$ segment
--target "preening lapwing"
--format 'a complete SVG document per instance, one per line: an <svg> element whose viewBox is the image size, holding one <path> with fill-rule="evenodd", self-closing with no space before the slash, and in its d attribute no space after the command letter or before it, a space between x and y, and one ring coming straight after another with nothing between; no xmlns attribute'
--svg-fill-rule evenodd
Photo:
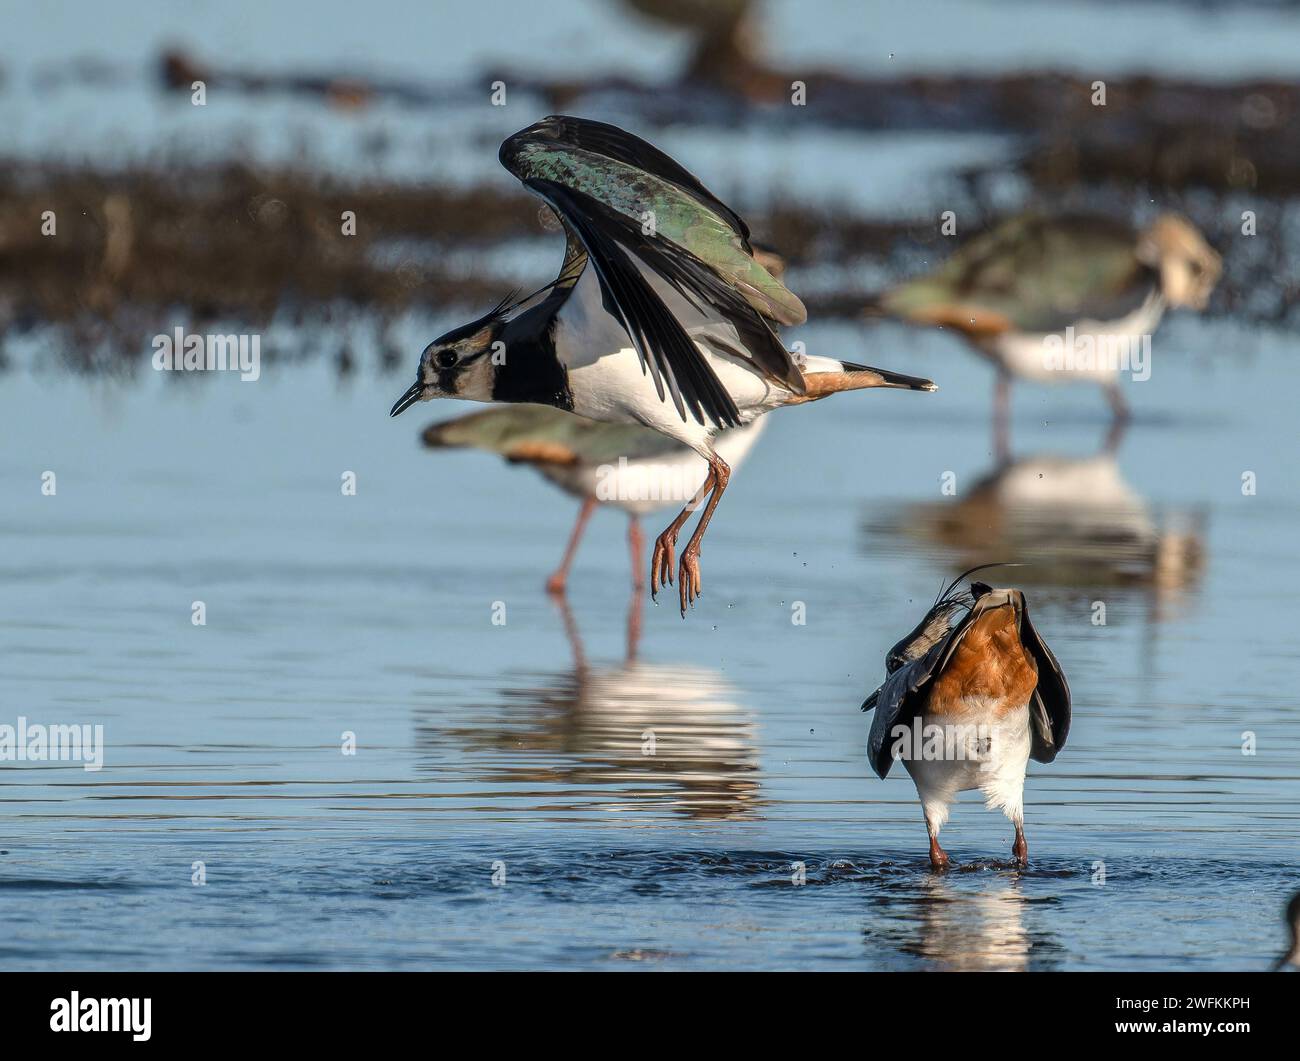
<svg viewBox="0 0 1300 1061"><path fill-rule="evenodd" d="M709 466L697 453L666 436L638 425L601 423L547 406L508 404L430 425L421 435L427 447L468 447L498 454L513 463L527 464L582 503L560 566L547 580L547 590L556 595L565 591L569 570L587 523L598 504L612 506L627 512L634 589L643 587L641 515L690 499L704 482ZM760 418L746 426L723 432L715 440L715 452L734 469L744 459L766 424Z"/></svg>
<svg viewBox="0 0 1300 1061"><path fill-rule="evenodd" d="M688 446L710 464L704 484L655 542L650 572L652 594L674 578L674 549L683 524L703 502L699 523L679 559L681 615L700 593L699 544L729 479L730 469L713 445L717 435L781 406L819 399L837 391L876 387L934 391L929 381L822 357L791 354L776 335L776 326L805 321L804 305L754 257L746 224L679 164L646 142L612 125L554 115L506 139L499 152L502 163L559 215L568 237L565 257L557 279L521 301L506 300L484 316L435 339L421 354L416 380L391 409L394 416L419 401L440 397L549 405L603 422L641 424Z"/></svg>
<svg viewBox="0 0 1300 1061"><path fill-rule="evenodd" d="M878 776L885 779L895 758L902 759L918 790L929 834L931 866L943 870L950 863L937 838L958 792L978 788L990 809L1002 809L1015 826L1013 853L1020 866L1027 864L1028 852L1023 827L1023 787L1028 759L1051 763L1066 742L1071 718L1070 690L1058 662L1032 624L1024 594L1019 589L996 589L974 580L966 592L959 584L974 571L965 573L946 588L918 626L892 648L886 657L887 679L861 706L864 711L876 709L868 741L868 759Z"/></svg>
<svg viewBox="0 0 1300 1061"><path fill-rule="evenodd" d="M950 327L960 333L999 370L995 405L1000 423L1005 420L1011 376L1046 382L1090 381L1104 386L1117 418L1128 413L1119 385L1122 351L1130 350L1129 365L1144 352L1136 346L1155 331L1167 307L1204 308L1222 272L1222 260L1190 222L1179 216L1165 213L1141 231L1107 217L1076 214L1056 216L1029 214L1010 219L958 249L937 271L894 287L873 299L872 309L918 324Z"/></svg>

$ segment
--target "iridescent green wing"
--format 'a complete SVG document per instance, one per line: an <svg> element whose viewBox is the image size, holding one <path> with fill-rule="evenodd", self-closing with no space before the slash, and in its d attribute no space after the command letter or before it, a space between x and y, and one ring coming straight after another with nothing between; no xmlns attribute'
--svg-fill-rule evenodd
<svg viewBox="0 0 1300 1061"><path fill-rule="evenodd" d="M614 127L574 118L550 118L508 139L501 148L501 162L555 210L582 245L602 287L654 379L662 399L669 392L680 414L726 427L738 424L737 408L687 334L678 315L654 289L648 274L657 276L696 314L731 328L739 341L731 350L749 359L757 370L801 394L804 380L769 323L803 321L803 305L753 258L743 222L676 163L650 145Z"/></svg>
<svg viewBox="0 0 1300 1061"><path fill-rule="evenodd" d="M501 163L521 180L550 180L591 196L641 227L653 216L653 226L661 236L699 259L741 290L756 311L779 324L794 325L806 322L807 312L801 301L753 257L748 225L678 162L640 138L609 124L568 116L551 116L504 141L500 153Z"/></svg>

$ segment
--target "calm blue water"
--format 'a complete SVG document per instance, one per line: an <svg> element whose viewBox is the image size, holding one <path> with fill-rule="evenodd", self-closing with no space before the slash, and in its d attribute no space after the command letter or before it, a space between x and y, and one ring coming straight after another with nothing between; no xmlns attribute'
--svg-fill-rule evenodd
<svg viewBox="0 0 1300 1061"><path fill-rule="evenodd" d="M325 363L264 363L261 381L68 378L47 331L7 340L12 369L0 377L0 723L102 724L104 769L72 763L0 763L0 966L7 968L878 968L1263 969L1281 947L1281 903L1300 883L1300 710L1292 613L1299 583L1295 341L1221 320L1174 317L1156 337L1152 380L1128 386L1136 420L1123 438L1108 440L1105 401L1089 389L1018 388L1010 462L995 459L989 423L990 372L947 335L839 322L800 330L808 349L935 377L938 395L861 393L779 413L730 488L706 539L703 598L688 619L632 595L621 513L595 517L562 609L543 592L577 507L530 472L475 453L428 453L416 441L426 422L463 411L447 402L387 418L421 346L454 319L409 316L397 328L409 358L398 376L380 377L377 353L358 340L357 377L341 385ZM114 88L40 89L35 75L69 47L140 70L160 40L177 38L229 63L355 61L363 69L424 74L433 48L453 81L496 59L552 69L562 43L583 69L663 70L682 49L579 3L538 7L515 33L493 3L439 22L422 7L407 32L390 32L397 8L360 23L327 7L305 35L273 8L134 3L130 18L96 26L61 6L0 45L10 77L0 93L6 152L116 160L172 148L282 160L300 149L351 176L365 169L354 146L377 127L398 135L376 174L467 181L496 170L491 141L539 116L531 105L414 115L385 107L343 118L299 102L216 101L202 119L137 76ZM1010 827L968 795L943 834L958 870L931 875L921 814L905 773L877 781L863 758L869 720L857 706L882 676L884 651L916 622L946 575L992 556L1033 561L1000 579L1021 584L1075 691L1075 728L1057 763L1032 766L1025 794L1031 870L1009 870ZM1087 5L1053 8L1027 36L1024 5L978 5L989 17L945 35L925 16L882 36L869 20L799 19L796 4L774 4L773 53L870 70L1075 65L1185 69L1219 58L1225 75L1289 62L1288 15L1254 10L1225 22L1195 5L1107 9L1105 49L1078 30L1098 23ZM808 128L773 154L746 133L667 132L664 144L743 208L785 195L913 218L946 201L953 168L1006 146L980 137L844 139ZM539 280L555 262L523 255L493 267ZM1136 57L1128 44L1159 21L1166 50ZM934 2L936 18L976 19Z"/></svg>
<svg viewBox="0 0 1300 1061"><path fill-rule="evenodd" d="M630 590L621 513L599 513L577 561L567 616L540 588L561 549L575 506L531 473L479 454L422 452L417 431L451 403L386 417L406 375L339 386L324 364L267 369L255 385L222 378L187 386L151 373L125 385L10 372L0 402L11 444L0 455L5 720L103 723L106 765L97 774L72 763L6 764L0 774L3 958L7 967L603 967L646 962L673 968L766 967L1258 968L1277 950L1281 899L1295 887L1300 758L1289 611L1297 581L1291 396L1272 382L1294 371L1282 340L1180 318L1158 337L1152 381L1129 387L1138 415L1113 462L1096 453L1105 433L1104 402L1092 392L1024 387L1016 394L1016 470L1055 453L1058 481L1083 466L1095 486L1069 511L1003 479L993 508L1007 534L1049 517L1070 563L1059 578L1048 555L1020 580L1074 687L1076 720L1067 751L1051 766L1032 765L1026 797L1033 870L1021 875L999 865L1011 842L1004 819L967 800L944 834L963 871L935 880L926 868L924 828L909 780L870 777L862 752L868 720L856 707L880 676L883 652L915 619L963 553L959 531L991 465L984 367L941 334L808 328L808 342L933 374L944 386L935 396L869 392L779 413L731 488L706 541L704 598L688 619L646 602L635 660L626 659ZM1257 472L1259 494L1241 496L1241 469ZM940 495L943 471L957 473L958 497ZM42 471L57 472L57 495L41 496ZM206 602L207 626L191 625L192 601ZM357 473L357 496L341 495L342 472ZM1107 625L1092 625L1092 601L1107 603ZM644 731L656 731L656 756L640 754ZM805 602L807 626L791 624L793 602ZM356 733L356 755L340 753L343 732ZM1245 730L1256 733L1257 755L1241 754ZM791 884L793 862L805 863L806 885Z"/></svg>

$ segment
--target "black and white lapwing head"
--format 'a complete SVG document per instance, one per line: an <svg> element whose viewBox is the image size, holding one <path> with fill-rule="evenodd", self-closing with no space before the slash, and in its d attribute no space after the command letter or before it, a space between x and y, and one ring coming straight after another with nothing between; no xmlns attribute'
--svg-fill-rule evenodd
<svg viewBox="0 0 1300 1061"><path fill-rule="evenodd" d="M508 314L515 304L512 296L508 296L486 314L444 334L426 346L420 357L416 379L391 408L390 415L395 417L415 403L436 398L462 398L483 401L491 401L496 367L501 363L504 347L501 338Z"/></svg>

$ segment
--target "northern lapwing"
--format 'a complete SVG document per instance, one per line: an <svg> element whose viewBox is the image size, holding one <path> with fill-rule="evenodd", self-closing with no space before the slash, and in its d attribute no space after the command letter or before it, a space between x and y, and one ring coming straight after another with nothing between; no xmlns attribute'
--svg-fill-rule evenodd
<svg viewBox="0 0 1300 1061"><path fill-rule="evenodd" d="M428 426L421 436L425 445L433 448L468 447L498 454L510 462L531 466L551 482L582 503L559 568L546 580L547 591L559 595L565 591L569 571L589 518L599 504L619 508L629 516L628 536L634 589L643 588L641 516L693 497L708 473L708 464L693 450L660 433L635 425L596 422L549 406L509 405L485 410ZM715 451L734 469L744 459L767 423L761 418L748 425L721 433L715 440Z"/></svg>
<svg viewBox="0 0 1300 1061"><path fill-rule="evenodd" d="M599 421L645 425L691 448L710 464L704 484L656 541L650 567L651 594L674 579L674 551L681 527L703 502L699 523L681 554L678 575L682 617L701 591L700 542L729 479L730 469L713 444L720 431L748 424L774 408L817 400L837 391L877 387L935 391L931 381L823 357L789 353L775 332L778 325L804 322L804 305L754 257L746 224L678 163L642 139L609 124L554 115L506 139L500 150L500 161L559 216L568 238L560 275L524 300L507 299L483 316L438 338L422 351L416 379L390 410L394 417L416 402L440 397L549 405Z"/></svg>
<svg viewBox="0 0 1300 1061"><path fill-rule="evenodd" d="M1105 387L1115 417L1125 418L1128 409L1118 383L1126 351L1129 368L1146 355L1149 340L1167 308L1184 307L1203 311L1223 269L1221 259L1195 227L1181 216L1165 213L1140 231L1105 216L1027 214L1010 219L958 249L938 270L899 285L875 297L868 312L881 312L917 324L953 328L998 368L995 409L999 425L1005 425L1012 376L1046 382L1090 381Z"/></svg>
<svg viewBox="0 0 1300 1061"><path fill-rule="evenodd" d="M1285 918L1290 936L1289 949L1275 962L1274 971L1281 971L1288 963L1300 971L1300 891L1291 898L1285 912Z"/></svg>
<svg viewBox="0 0 1300 1061"><path fill-rule="evenodd" d="M1013 856L1023 868L1029 855L1023 828L1023 787L1028 760L1052 762L1066 742L1071 718L1070 690L1057 660L1033 626L1024 594L1019 589L997 589L972 580L967 591L958 587L978 567L950 583L917 627L890 650L886 658L887 679L862 705L863 711L876 710L868 741L868 759L878 776L885 779L895 758L902 759L918 790L929 835L931 867L945 870L950 860L938 843L939 834L958 792L977 789L984 795L988 809L1001 809L1015 826Z"/></svg>

